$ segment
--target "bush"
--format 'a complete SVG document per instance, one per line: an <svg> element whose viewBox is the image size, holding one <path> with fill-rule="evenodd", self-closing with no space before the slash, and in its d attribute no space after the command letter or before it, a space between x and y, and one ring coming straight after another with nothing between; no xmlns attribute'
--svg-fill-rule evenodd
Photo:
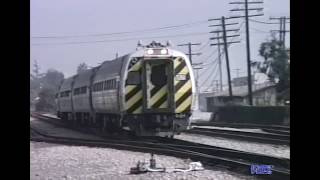
<svg viewBox="0 0 320 180"><path fill-rule="evenodd" d="M43 89L39 92L39 100L35 105L36 112L37 111L52 112L56 111L55 98L55 94L54 90L47 88Z"/></svg>

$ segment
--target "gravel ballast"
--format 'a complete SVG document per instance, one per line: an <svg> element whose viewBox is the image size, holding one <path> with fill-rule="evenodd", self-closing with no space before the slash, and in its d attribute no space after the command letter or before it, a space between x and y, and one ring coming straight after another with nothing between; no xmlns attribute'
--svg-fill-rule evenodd
<svg viewBox="0 0 320 180"><path fill-rule="evenodd" d="M227 148L250 152L271 156L287 158L289 159L290 157L290 147L285 145L276 145L259 143L242 141L224 138L216 137L212 137L203 135L191 134L181 133L180 135L176 135L175 138L187 141L196 142L198 143Z"/></svg>
<svg viewBox="0 0 320 180"><path fill-rule="evenodd" d="M218 169L187 172L172 172L168 173L160 172L150 172L143 174L135 175L129 174L130 168L135 166L138 161L142 161L149 162L150 154L137 152L127 151L105 148L94 148L82 146L69 146L39 142L30 142L30 179L34 180L51 179L81 179L85 180L94 179L163 179L213 179L217 180L234 179L256 179L255 177L249 176L245 176L222 169ZM157 162L157 167L176 168L187 168L189 163L182 159L160 155L154 155Z"/></svg>
<svg viewBox="0 0 320 180"><path fill-rule="evenodd" d="M34 180L65 179L71 180L78 179L88 180L105 179L111 179L120 180L124 179L128 180L135 179L193 179L213 179L217 180L232 179L256 179L256 177L250 176L244 176L240 174L223 169L206 167L204 171L180 172L171 172L167 173L161 172L151 172L144 174L135 175L129 174L130 168L135 166L138 161L142 161L149 162L150 154L146 153L121 150L119 150L108 148L97 148L82 146L69 146L65 145L41 142L30 142L30 179ZM59 127L31 118L30 119L31 125L41 129L49 134L59 136L78 137L92 139L101 139L95 136L84 134L80 132L76 132L68 129ZM189 163L184 159L155 154L155 158L157 162L157 167L174 168L188 168Z"/></svg>

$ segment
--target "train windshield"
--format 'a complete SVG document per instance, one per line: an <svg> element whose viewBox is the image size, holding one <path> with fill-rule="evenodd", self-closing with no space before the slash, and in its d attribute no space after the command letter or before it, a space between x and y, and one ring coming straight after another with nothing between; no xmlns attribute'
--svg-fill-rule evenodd
<svg viewBox="0 0 320 180"><path fill-rule="evenodd" d="M128 76L126 84L129 85L137 85L141 83L141 76L139 71L130 71L128 74Z"/></svg>

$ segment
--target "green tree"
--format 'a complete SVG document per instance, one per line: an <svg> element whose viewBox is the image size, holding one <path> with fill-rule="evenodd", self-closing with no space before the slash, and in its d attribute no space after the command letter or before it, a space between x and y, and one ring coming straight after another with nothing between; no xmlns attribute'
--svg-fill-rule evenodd
<svg viewBox="0 0 320 180"><path fill-rule="evenodd" d="M85 71L89 68L88 67L86 63L80 63L77 68L77 73L80 73Z"/></svg>
<svg viewBox="0 0 320 180"><path fill-rule="evenodd" d="M284 49L282 45L281 47L281 42L273 38L272 40L265 42L263 42L260 46L259 53L264 59L265 60L261 63L255 63L255 64L260 72L265 73L269 78L272 82L276 82L277 84L277 92L281 92L289 88L290 86L290 67L288 49Z"/></svg>
<svg viewBox="0 0 320 180"><path fill-rule="evenodd" d="M35 110L40 111L54 112L56 108L55 99L55 95L58 91L59 87L63 81L64 77L63 73L58 71L54 69L50 69L45 73L44 74L40 76L42 77L37 79L39 81L36 83L34 83L34 79L30 81L30 91L31 89L33 94L32 93L33 98L31 100L31 96L30 94L30 99L35 105ZM33 88L32 90L31 88L32 86Z"/></svg>
<svg viewBox="0 0 320 180"><path fill-rule="evenodd" d="M63 73L58 71L54 69L49 69L41 79L42 84L42 88L47 88L51 89L55 91L57 91L62 82L64 78L64 74Z"/></svg>
<svg viewBox="0 0 320 180"><path fill-rule="evenodd" d="M36 97L37 97L40 90L41 83L43 75L40 71L40 67L36 59L33 64L32 72L30 74L30 107L32 107L34 106Z"/></svg>
<svg viewBox="0 0 320 180"><path fill-rule="evenodd" d="M39 93L38 95L39 99L35 106L35 109L38 111L50 112L54 112L56 108L55 107L55 91L53 89L47 88L42 88Z"/></svg>

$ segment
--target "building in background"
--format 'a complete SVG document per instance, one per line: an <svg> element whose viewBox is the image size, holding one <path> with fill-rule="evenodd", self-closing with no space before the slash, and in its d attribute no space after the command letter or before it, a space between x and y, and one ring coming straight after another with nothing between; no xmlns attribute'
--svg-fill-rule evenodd
<svg viewBox="0 0 320 180"><path fill-rule="evenodd" d="M200 102L200 110L203 111L208 111L208 110L212 111L212 108L229 105L231 104L236 105L248 105L249 98L248 97L248 88L245 84L245 86L241 86L233 87L233 97L232 99L230 98L228 89L225 90L220 92L206 93L201 93L199 98ZM273 106L277 105L276 96L277 96L276 92L276 88L275 84L267 82L267 83L258 84L254 84L253 87L253 95L253 105L256 106Z"/></svg>

